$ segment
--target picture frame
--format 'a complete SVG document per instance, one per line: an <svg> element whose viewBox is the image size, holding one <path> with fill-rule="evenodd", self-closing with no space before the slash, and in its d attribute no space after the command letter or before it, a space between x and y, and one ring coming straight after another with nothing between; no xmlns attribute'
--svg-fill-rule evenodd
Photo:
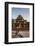
<svg viewBox="0 0 35 46"><path fill-rule="evenodd" d="M22 3L22 2L5 2L5 44L32 43L34 42L34 3ZM11 19L15 17L15 15L17 15L19 13L20 14L20 13L23 14L24 13L24 16L23 17L26 17L25 14L27 14L27 18L24 19L24 20L27 19L30 22L30 26L28 25L27 28L24 28L24 30L30 30L30 31L27 31L29 34L26 33L25 36L23 36L23 37L21 36L22 38L19 37L18 35L17 37L19 37L19 38L16 38L16 35L15 38L13 37L11 38L11 34L14 35L11 33ZM12 31L15 30L18 28L12 29ZM30 37L30 38L25 38L25 37ZM17 14L15 14L15 11ZM26 34L29 36L26 36ZM23 12L21 12L22 10ZM27 12L25 13L25 11ZM29 20L28 17L29 17ZM11 17L13 17L11 18ZM31 21L31 20L33 20ZM22 22L21 23L22 24ZM12 24L12 25L14 25ZM19 11L20 11L20 12ZM29 12L29 13L28 13ZM14 14L14 15L13 14ZM19 15L20 16L20 15ZM29 15L30 15L30 16ZM18 17L17 17L18 18ZM19 17L20 18L20 17ZM23 21L24 22L24 21ZM12 22L13 23L13 22ZM18 23L18 22L17 22ZM20 23L19 23L20 24ZM28 23L27 23L28 24ZM19 27L19 26L18 26ZM30 27L30 28L29 27ZM10 28L10 29L9 28ZM29 29L28 28L29 28ZM9 33L10 32L10 33ZM24 34L24 33L23 33ZM24 38L23 38L24 37ZM25 40L25 41L24 41Z"/></svg>

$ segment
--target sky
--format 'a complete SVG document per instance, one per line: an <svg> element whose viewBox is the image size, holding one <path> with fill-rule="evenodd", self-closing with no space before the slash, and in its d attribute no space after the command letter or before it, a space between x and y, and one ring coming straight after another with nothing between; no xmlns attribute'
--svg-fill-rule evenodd
<svg viewBox="0 0 35 46"><path fill-rule="evenodd" d="M22 16L25 20L30 21L29 18L30 14L29 16L29 8L12 8L12 18L15 19L19 16L17 15L22 15Z"/></svg>

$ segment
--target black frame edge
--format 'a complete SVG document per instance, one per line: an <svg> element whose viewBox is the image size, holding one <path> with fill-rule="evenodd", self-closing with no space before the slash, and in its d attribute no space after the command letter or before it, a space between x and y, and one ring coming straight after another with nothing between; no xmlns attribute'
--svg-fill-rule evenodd
<svg viewBox="0 0 35 46"><path fill-rule="evenodd" d="M30 3L20 2L6 2L4 3L11 4L21 4L24 5L22 4L27 5L34 5L34 3Z"/></svg>
<svg viewBox="0 0 35 46"><path fill-rule="evenodd" d="M34 41L34 3L33 5L33 43Z"/></svg>
<svg viewBox="0 0 35 46"><path fill-rule="evenodd" d="M8 3L5 3L5 44L8 43Z"/></svg>

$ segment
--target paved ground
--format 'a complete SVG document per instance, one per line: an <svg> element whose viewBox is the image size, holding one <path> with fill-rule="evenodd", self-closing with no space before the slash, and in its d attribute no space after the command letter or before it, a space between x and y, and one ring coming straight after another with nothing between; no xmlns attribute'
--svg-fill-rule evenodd
<svg viewBox="0 0 35 46"><path fill-rule="evenodd" d="M20 38L29 37L29 31L19 31L16 35L16 31L12 31L12 38Z"/></svg>

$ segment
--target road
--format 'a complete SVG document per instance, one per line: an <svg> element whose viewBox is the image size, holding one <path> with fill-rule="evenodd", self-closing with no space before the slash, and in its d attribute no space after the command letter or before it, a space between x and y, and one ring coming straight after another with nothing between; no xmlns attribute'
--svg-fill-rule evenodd
<svg viewBox="0 0 35 46"><path fill-rule="evenodd" d="M12 31L12 38L20 38L29 37L29 31L19 31L16 36L16 31Z"/></svg>

